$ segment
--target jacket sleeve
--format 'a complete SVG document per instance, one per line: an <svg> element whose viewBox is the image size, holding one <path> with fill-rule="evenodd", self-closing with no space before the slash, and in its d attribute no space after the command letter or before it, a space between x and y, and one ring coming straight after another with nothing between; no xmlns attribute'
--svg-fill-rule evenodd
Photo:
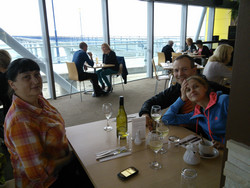
<svg viewBox="0 0 250 188"><path fill-rule="evenodd" d="M84 59L88 64L89 65L92 67L93 67L94 63L89 57L87 54L88 53L84 53L81 55L85 56L81 59Z"/></svg>
<svg viewBox="0 0 250 188"><path fill-rule="evenodd" d="M151 107L154 105L160 105L162 109L164 109L168 107L176 101L176 100L180 95L180 87L182 87L178 84L177 84L173 86L172 86L156 95L144 102L141 109L139 113L139 116L141 116L144 114L149 114L150 116Z"/></svg>
<svg viewBox="0 0 250 188"><path fill-rule="evenodd" d="M174 125L183 124L188 124L195 123L195 121L189 119L192 117L193 113L194 112L192 112L185 114L178 114L180 108L186 103L179 97L170 107L167 111L162 118L162 120L164 123L165 124L170 124Z"/></svg>

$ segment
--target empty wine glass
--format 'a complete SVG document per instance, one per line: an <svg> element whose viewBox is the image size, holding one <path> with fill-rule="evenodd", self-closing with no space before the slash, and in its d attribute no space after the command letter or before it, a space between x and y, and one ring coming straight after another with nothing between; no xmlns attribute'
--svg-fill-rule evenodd
<svg viewBox="0 0 250 188"><path fill-rule="evenodd" d="M162 148L163 144L160 134L159 134L155 131L151 131L150 137L149 140L149 145L150 149L154 151L155 155L155 159L154 161L150 163L150 167L154 169L160 169L162 167L160 163L156 161L156 156L159 150Z"/></svg>
<svg viewBox="0 0 250 188"><path fill-rule="evenodd" d="M110 127L109 120L112 115L112 104L110 103L104 103L102 106L102 110L107 120L107 124L104 128L104 130L108 132L113 130L113 128L111 125Z"/></svg>
<svg viewBox="0 0 250 188"><path fill-rule="evenodd" d="M157 125L156 128L156 132L159 134L162 141L163 143L163 141L168 134L169 133L169 129L167 125L164 125L164 123L160 121ZM168 151L166 149L162 147L160 150L160 154L164 154Z"/></svg>

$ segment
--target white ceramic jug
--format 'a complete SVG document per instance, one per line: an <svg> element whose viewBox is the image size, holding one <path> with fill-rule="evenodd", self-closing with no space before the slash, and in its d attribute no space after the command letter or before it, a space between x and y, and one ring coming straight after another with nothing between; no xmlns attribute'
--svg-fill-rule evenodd
<svg viewBox="0 0 250 188"><path fill-rule="evenodd" d="M190 144L186 146L186 152L184 153L183 160L188 164L192 165L196 165L200 163L200 157L199 153L198 148L196 145Z"/></svg>

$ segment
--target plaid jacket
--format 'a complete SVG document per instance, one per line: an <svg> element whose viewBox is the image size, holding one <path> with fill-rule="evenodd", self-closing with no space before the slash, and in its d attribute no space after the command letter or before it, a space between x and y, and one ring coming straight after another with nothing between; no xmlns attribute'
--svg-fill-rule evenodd
<svg viewBox="0 0 250 188"><path fill-rule="evenodd" d="M48 187L56 180L56 176L54 173L54 160L66 156L69 150L66 136L64 121L59 112L54 107L50 105L48 101L41 96L39 96L39 103L42 108L38 108L27 103L15 95L13 97L13 102L6 116L4 125L5 143L11 156L11 160L13 168L16 186L17 187Z"/></svg>

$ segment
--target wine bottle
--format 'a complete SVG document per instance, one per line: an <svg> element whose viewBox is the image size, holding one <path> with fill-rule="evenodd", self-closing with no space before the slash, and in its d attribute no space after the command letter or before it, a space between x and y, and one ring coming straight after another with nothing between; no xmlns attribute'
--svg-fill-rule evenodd
<svg viewBox="0 0 250 188"><path fill-rule="evenodd" d="M127 117L124 107L124 97L122 96L120 96L120 104L118 114L116 119L117 133L117 137L121 139L126 139L127 135Z"/></svg>

